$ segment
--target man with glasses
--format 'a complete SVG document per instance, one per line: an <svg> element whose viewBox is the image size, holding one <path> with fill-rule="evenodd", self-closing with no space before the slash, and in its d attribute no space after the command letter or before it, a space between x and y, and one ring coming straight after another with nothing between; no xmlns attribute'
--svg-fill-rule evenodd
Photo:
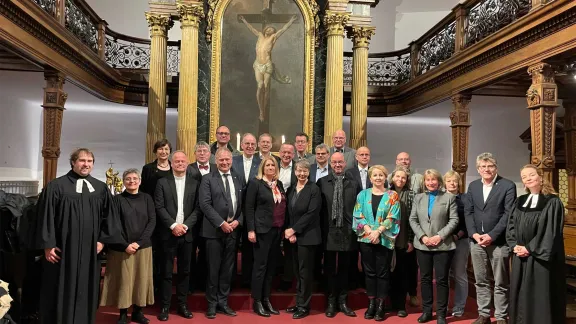
<svg viewBox="0 0 576 324"><path fill-rule="evenodd" d="M231 134L229 128L226 126L222 125L217 128L216 133L216 141L210 145L210 150L211 155L210 158L210 163L215 164L215 154L218 149L222 147L226 147L232 154L234 156L238 156L242 154L234 148L234 146L229 143Z"/></svg>
<svg viewBox="0 0 576 324"><path fill-rule="evenodd" d="M402 152L397 155L396 162L396 166L401 166L407 169L409 173L410 189L416 194L422 192L423 176L422 175L411 170L411 160L410 155L406 152ZM390 183L392 179L392 174L388 178L388 183Z"/></svg>
<svg viewBox="0 0 576 324"><path fill-rule="evenodd" d="M316 182L320 179L328 175L331 170L329 163L328 165L329 151L329 147L325 144L321 144L317 145L315 150L316 162L310 165L310 172L309 179L314 182Z"/></svg>
<svg viewBox="0 0 576 324"><path fill-rule="evenodd" d="M314 155L310 153L307 152L309 138L307 134L302 132L300 132L296 134L295 139L295 145L296 153L294 157L294 161L297 162L301 160L307 160L312 164L314 159Z"/></svg>
<svg viewBox="0 0 576 324"><path fill-rule="evenodd" d="M490 324L490 307L492 296L489 275L488 263L490 264L494 279L494 297L495 317L498 324L507 324L509 297L509 258L510 252L506 242L506 228L509 215L514 205L517 194L515 183L497 174L497 162L491 153L481 153L476 160L476 166L481 178L470 183L466 197L464 211L467 229L471 239L470 250L474 273L479 317L472 324Z"/></svg>
<svg viewBox="0 0 576 324"><path fill-rule="evenodd" d="M330 155L338 152L343 154L344 158L346 162L346 170L354 167L356 163L355 156L357 151L349 147L345 146L346 142L346 133L342 130L338 130L334 132L332 139L333 141L333 147L331 147L329 151Z"/></svg>

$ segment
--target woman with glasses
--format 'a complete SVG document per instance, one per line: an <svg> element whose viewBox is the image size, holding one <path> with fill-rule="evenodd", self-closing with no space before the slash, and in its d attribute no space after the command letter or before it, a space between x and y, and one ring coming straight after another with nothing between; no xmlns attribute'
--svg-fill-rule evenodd
<svg viewBox="0 0 576 324"><path fill-rule="evenodd" d="M128 324L127 315L128 309L133 305L131 321L142 324L146 324L150 322L144 315L142 311L143 307L154 304L154 292L152 278L152 260L151 237L156 224L156 218L154 202L148 194L138 191L141 181L139 171L135 169L128 169L123 174L123 181L126 189L123 193L114 197L115 205L121 219L123 243L109 245L109 251L107 257L106 271L101 298L100 306L114 306L120 309L120 317L117 324Z"/></svg>

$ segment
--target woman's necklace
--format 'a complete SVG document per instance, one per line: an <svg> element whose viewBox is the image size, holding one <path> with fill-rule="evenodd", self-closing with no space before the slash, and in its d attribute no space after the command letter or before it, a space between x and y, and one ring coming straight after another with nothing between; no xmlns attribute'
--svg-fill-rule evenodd
<svg viewBox="0 0 576 324"><path fill-rule="evenodd" d="M169 164L167 160L165 164L160 164L158 161L157 166L160 168L166 168L170 165Z"/></svg>

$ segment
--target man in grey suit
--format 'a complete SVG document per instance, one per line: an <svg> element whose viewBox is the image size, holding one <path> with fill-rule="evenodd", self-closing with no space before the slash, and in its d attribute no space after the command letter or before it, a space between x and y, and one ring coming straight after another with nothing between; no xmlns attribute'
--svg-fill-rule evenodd
<svg viewBox="0 0 576 324"><path fill-rule="evenodd" d="M345 146L346 142L346 133L342 130L338 130L334 132L332 139L334 146L330 148L329 153L331 157L333 153L339 152L343 154L346 164L345 171L355 166L356 162L355 156L357 151L349 147Z"/></svg>
<svg viewBox="0 0 576 324"><path fill-rule="evenodd" d="M406 152L402 152L397 155L396 162L396 166L401 166L407 169L410 174L410 189L416 194L420 193L424 190L422 189L423 181L423 177L422 175L411 170L411 160L410 155ZM388 178L388 183L390 183L392 179L391 174Z"/></svg>
<svg viewBox="0 0 576 324"><path fill-rule="evenodd" d="M476 166L481 178L470 183L464 209L467 230L471 238L470 249L474 272L479 316L472 324L485 324L490 323L490 305L492 297L487 267L490 262L495 283L494 296L495 316L498 324L507 324L509 297L509 256L510 252L505 237L508 217L514 205L517 194L514 182L503 178L497 174L497 162L491 153L481 153L476 160Z"/></svg>
<svg viewBox="0 0 576 324"><path fill-rule="evenodd" d="M199 194L200 207L205 219L202 224L201 234L206 240L206 244L208 267L208 276L206 292L206 298L208 302L206 317L215 318L216 312L231 316L237 315L228 305L228 300L236 256L236 245L238 237L239 228L242 224L241 210L242 202L242 190L243 186L238 176L230 171L232 162L232 153L225 148L219 148L216 154L217 171L207 175L202 181Z"/></svg>
<svg viewBox="0 0 576 324"><path fill-rule="evenodd" d="M302 132L300 132L295 135L295 146L296 152L294 158L294 162L298 162L300 160L308 160L311 164L314 163L314 155L310 153L307 152L309 137L306 133Z"/></svg>

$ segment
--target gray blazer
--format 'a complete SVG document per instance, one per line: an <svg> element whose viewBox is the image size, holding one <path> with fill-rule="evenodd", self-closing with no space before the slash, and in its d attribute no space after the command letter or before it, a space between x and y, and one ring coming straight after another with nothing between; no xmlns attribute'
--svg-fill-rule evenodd
<svg viewBox="0 0 576 324"><path fill-rule="evenodd" d="M415 248L424 251L445 251L452 250L456 248L452 235L457 227L459 220L457 211L457 207L454 195L446 192L440 191L437 196L432 210L432 214L428 218L429 195L427 192L418 194L415 196L409 221L411 227L415 234L413 243ZM424 236L432 237L439 234L443 241L437 247L429 247L422 243L420 239Z"/></svg>

